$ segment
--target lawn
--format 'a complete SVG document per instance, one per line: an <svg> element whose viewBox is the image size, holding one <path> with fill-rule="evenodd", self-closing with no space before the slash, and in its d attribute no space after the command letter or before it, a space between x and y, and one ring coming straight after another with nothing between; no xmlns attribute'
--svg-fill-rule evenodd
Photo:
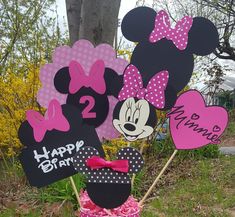
<svg viewBox="0 0 235 217"><path fill-rule="evenodd" d="M181 178L173 185L161 188L158 197L154 199L146 205L144 212L142 216L150 217L163 216L171 217L176 216L186 217L203 216L220 217L235 216L235 157L228 157L224 156L217 159L206 159L195 162L195 166L187 178Z"/></svg>
<svg viewBox="0 0 235 217"><path fill-rule="evenodd" d="M159 184L156 189L147 201L142 214L143 217L168 217L179 216L192 217L197 216L220 217L235 216L235 157L229 156L221 156L214 159L209 159L203 158L199 160L191 160L187 159L183 160L175 159L170 168ZM75 216L77 207L76 201L68 179L56 183L46 188L40 190L29 187L21 169L18 163L8 165L8 169L1 170L0 185L0 217L35 217L44 216L42 217L53 216L69 217ZM146 189L147 183L144 175L137 177L137 183L133 191L137 197L143 195ZM75 181L78 186L82 187L81 177L75 176ZM166 159L162 159L160 166L163 165ZM159 171L159 167L156 173Z"/></svg>

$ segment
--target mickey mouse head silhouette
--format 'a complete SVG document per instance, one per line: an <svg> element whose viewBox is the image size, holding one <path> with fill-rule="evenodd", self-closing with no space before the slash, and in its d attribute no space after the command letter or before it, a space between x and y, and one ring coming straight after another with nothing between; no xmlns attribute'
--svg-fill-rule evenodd
<svg viewBox="0 0 235 217"><path fill-rule="evenodd" d="M82 66L78 61L72 60L68 67L61 68L56 74L54 78L54 84L57 91L64 94L68 94L66 103L77 107L82 113L83 118L86 123L95 127L100 126L105 120L108 114L109 110L109 105L108 96L113 95L112 85L115 80L120 80L118 74L108 68L105 68L104 60L98 60L94 62L90 69L89 75L86 74Z"/></svg>
<svg viewBox="0 0 235 217"><path fill-rule="evenodd" d="M217 29L211 21L202 17L194 17L194 18L186 16L176 23L174 28L171 27L169 17L165 11L155 12L152 8L146 7L138 7L128 12L123 19L121 27L124 37L133 42L138 42L131 56L130 64L135 66L142 76L144 88L146 87L152 77L164 69L168 72L169 77L165 91L165 102L163 110L166 110L172 108L176 100L177 93L179 93L188 83L192 75L194 64L194 55L202 56L211 54L219 44L219 37ZM119 90L121 89L123 84L120 83Z"/></svg>
<svg viewBox="0 0 235 217"><path fill-rule="evenodd" d="M87 177L87 191L89 196L94 203L100 207L109 209L118 207L124 203L128 198L131 192L131 185L130 174L134 174L140 172L143 166L144 162L141 154L135 149L130 147L121 149L117 154L117 160L111 161L107 161L100 157L99 153L95 148L91 147L82 147L77 153L74 157L74 166L77 171L86 175Z"/></svg>

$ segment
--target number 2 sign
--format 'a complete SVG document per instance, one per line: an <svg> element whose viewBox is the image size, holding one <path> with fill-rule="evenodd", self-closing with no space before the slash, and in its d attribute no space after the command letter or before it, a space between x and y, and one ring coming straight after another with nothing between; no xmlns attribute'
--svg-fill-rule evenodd
<svg viewBox="0 0 235 217"><path fill-rule="evenodd" d="M82 96L80 99L79 103L82 104L86 104L88 101L88 103L82 112L82 115L84 119L95 118L96 118L96 112L92 112L90 111L94 108L95 104L95 99L91 96Z"/></svg>
<svg viewBox="0 0 235 217"><path fill-rule="evenodd" d="M106 71L105 65L103 60L98 60L93 63L90 69L89 73L86 74L81 64L77 61L72 60L69 64L69 66L61 69L56 73L54 80L55 88L59 91L63 93L68 93L66 103L76 106L82 113L83 118L85 123L97 127L101 125L105 120L108 114L109 110L108 91L108 85L105 78L108 77L110 82L110 76L105 76L105 73L111 73Z"/></svg>

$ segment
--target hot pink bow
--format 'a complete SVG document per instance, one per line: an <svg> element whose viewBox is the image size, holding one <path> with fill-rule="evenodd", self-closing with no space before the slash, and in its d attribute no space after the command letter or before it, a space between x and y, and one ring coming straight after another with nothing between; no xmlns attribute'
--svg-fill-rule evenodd
<svg viewBox="0 0 235 217"><path fill-rule="evenodd" d="M150 42L154 43L162 39L163 38L167 38L168 40L172 40L175 45L179 50L183 50L187 47L188 39L188 33L191 27L193 22L193 18L188 16L183 17L180 21L178 21L175 27L176 28L171 28L170 23L169 17L167 13L162 10L157 13L155 20L155 25L154 29L151 33L149 39Z"/></svg>
<svg viewBox="0 0 235 217"><path fill-rule="evenodd" d="M47 111L45 115L45 117L43 117L40 113L33 110L28 110L26 113L26 118L33 130L34 137L37 142L41 142L44 137L46 132L55 129L61 131L68 131L70 128L69 122L67 120L63 115L61 106L58 101L54 99L49 104L48 110Z"/></svg>
<svg viewBox="0 0 235 217"><path fill-rule="evenodd" d="M86 164L86 165L92 169L110 168L111 169L115 171L127 173L129 170L129 164L128 160L121 160L107 161L104 159L100 157L96 156L92 156L91 158L87 159Z"/></svg>
<svg viewBox="0 0 235 217"><path fill-rule="evenodd" d="M159 72L155 75L152 77L147 86L147 88L143 88L143 83L142 78L138 70L135 66L131 64L127 68L124 73L124 85L119 94L118 97L119 101L124 100L131 97L136 97L139 99L145 99L155 107L160 109L164 108L165 104L165 98L164 91L168 82L169 74L168 76L168 71L164 70Z"/></svg>
<svg viewBox="0 0 235 217"><path fill-rule="evenodd" d="M85 73L83 67L76 61L71 61L69 65L69 73L71 78L69 86L69 92L72 94L76 93L80 88L85 87L90 87L95 91L100 94L104 94L106 89L106 87L104 77L105 65L103 61L101 60L97 60L92 66L90 70L89 76L85 75Z"/></svg>

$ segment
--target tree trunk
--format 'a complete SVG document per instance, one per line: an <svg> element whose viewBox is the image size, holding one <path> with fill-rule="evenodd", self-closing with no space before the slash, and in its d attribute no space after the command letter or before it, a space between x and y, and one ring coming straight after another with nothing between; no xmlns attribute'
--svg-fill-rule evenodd
<svg viewBox="0 0 235 217"><path fill-rule="evenodd" d="M71 43L73 43L78 39L86 39L90 41L95 45L102 43L107 43L113 45L115 35L118 24L118 16L120 5L120 0L79 0L80 4L76 4L78 0L66 0L67 9L67 13L69 26L69 30Z"/></svg>
<svg viewBox="0 0 235 217"><path fill-rule="evenodd" d="M81 15L81 10L82 0L66 0L66 5L67 15L69 31L70 41L70 42L72 46L78 39L80 23Z"/></svg>

